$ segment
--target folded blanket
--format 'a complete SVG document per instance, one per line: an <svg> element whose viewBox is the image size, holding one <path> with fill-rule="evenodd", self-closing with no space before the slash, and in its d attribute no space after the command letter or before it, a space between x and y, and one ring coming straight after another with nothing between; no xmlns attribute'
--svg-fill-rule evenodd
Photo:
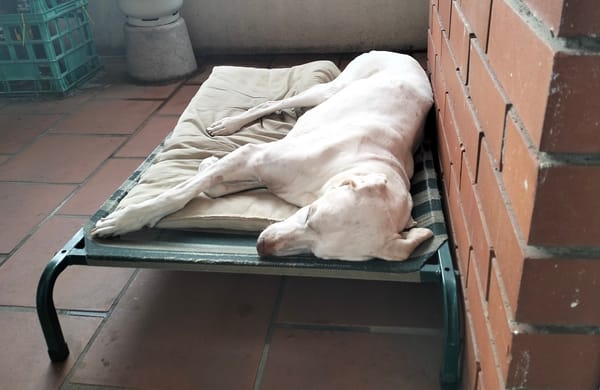
<svg viewBox="0 0 600 390"><path fill-rule="evenodd" d="M234 135L223 137L209 137L205 129L216 120L239 113L268 100L277 100L292 96L316 84L333 80L341 72L331 61L316 61L286 69L263 69L223 66L215 67L209 78L199 89L181 116L171 135L165 140L163 148L143 173L139 181L120 202L117 209L153 198L162 192L195 175L202 159L212 156L221 157L244 144L268 142L283 138L292 127L302 111L297 109L284 111L267 116L256 122L250 124ZM246 231L260 231L273 222L285 219L296 211L297 207L284 201L265 190L253 190L213 199L202 194L190 202L181 210L162 219L157 226L163 228L189 228L222 229Z"/></svg>

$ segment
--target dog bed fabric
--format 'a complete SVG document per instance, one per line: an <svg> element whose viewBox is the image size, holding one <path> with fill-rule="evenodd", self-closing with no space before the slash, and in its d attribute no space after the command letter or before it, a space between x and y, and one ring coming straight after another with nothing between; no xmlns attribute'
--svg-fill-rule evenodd
<svg viewBox="0 0 600 390"><path fill-rule="evenodd" d="M265 117L255 123L251 123L234 135L210 137L205 129L216 120L239 113L268 100L277 100L294 95L316 84L333 80L341 72L331 61L317 61L287 69L265 69L225 66L217 66L195 95L179 119L173 131L102 207L85 229L88 237L94 221L117 209L149 199L195 175L202 160L211 156L221 157L247 143L270 142L285 137L303 111L298 109L286 110ZM223 231L231 233L257 233L270 224L285 219L299 209L262 189L258 189L211 199L203 193L191 201L182 209L162 219L156 227L161 229ZM414 272L447 240L445 223L432 153L425 144L415 154L415 172L411 182L413 205L412 215L419 227L426 227L434 231L434 237L419 246L400 268L393 269L399 272ZM128 241L127 236L114 244L110 240L90 241L89 245L124 245ZM168 234L154 238L170 241L174 238ZM167 244L171 249L178 245Z"/></svg>
<svg viewBox="0 0 600 390"><path fill-rule="evenodd" d="M141 177L139 182L120 203L118 208L153 198L162 192L195 175L202 159L212 156L221 157L247 143L270 142L284 137L296 121L302 110L286 110L263 118L249 125L234 135L210 137L205 129L218 119L237 114L268 100L277 100L292 96L316 84L333 80L340 72L336 65L330 61L316 61L306 64L284 69L265 69L223 66L216 67L185 109L171 135L165 141L162 149ZM286 202L263 189L259 189L212 199L204 195L198 196L181 210L162 219L156 227L185 229L189 228L226 229L244 231L260 231L273 222L285 219L296 211L297 207Z"/></svg>

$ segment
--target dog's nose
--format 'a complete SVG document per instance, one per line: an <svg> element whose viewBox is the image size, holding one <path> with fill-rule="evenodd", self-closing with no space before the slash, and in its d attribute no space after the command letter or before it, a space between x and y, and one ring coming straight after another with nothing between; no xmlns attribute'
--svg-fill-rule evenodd
<svg viewBox="0 0 600 390"><path fill-rule="evenodd" d="M259 237L257 241L256 247L258 254L262 257L271 255L273 250L273 245L270 243L265 239L261 237Z"/></svg>

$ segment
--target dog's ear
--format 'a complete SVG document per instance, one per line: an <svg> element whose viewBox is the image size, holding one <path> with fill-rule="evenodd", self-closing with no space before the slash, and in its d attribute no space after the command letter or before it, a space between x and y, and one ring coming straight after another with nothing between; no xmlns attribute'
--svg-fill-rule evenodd
<svg viewBox="0 0 600 390"><path fill-rule="evenodd" d="M397 233L387 240L382 248L380 248L374 256L381 259L393 261L402 261L407 259L420 244L433 236L433 232L431 230L424 228L412 228L407 232Z"/></svg>
<svg viewBox="0 0 600 390"><path fill-rule="evenodd" d="M360 176L355 179L351 177L345 179L341 182L341 186L348 186L353 189L358 189L375 190L379 191L386 188L388 180L385 174L373 173L368 173L370 174Z"/></svg>
<svg viewBox="0 0 600 390"><path fill-rule="evenodd" d="M368 175L369 178L368 182L372 185L376 187L383 187L387 185L388 181L388 179L386 175L382 173L372 173Z"/></svg>
<svg viewBox="0 0 600 390"><path fill-rule="evenodd" d="M372 173L368 175L368 179L366 180L366 184L364 187L364 189L370 192L373 192L381 196L385 193L388 187L387 186L388 180L385 174Z"/></svg>

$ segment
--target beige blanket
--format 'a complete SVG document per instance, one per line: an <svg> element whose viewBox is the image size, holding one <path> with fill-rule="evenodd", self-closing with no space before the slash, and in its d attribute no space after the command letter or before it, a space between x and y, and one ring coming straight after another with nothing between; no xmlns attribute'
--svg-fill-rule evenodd
<svg viewBox="0 0 600 390"><path fill-rule="evenodd" d="M288 110L265 117L261 120L246 127L237 134L225 137L209 137L205 129L216 120L239 113L268 100L277 100L294 95L316 84L333 80L341 72L331 61L318 61L286 69L261 69L223 66L214 68L208 80L202 85L181 116L171 135L164 141L164 147L152 164L143 174L139 182L119 204L119 208L155 197L162 192L193 176L204 158L212 156L220 157L247 143L270 142L284 137L302 113L297 110ZM213 199L201 194L183 209L166 217L157 224L160 228L189 228L222 229L246 231L260 231L273 222L285 219L297 210L296 206L287 203L264 190L254 190Z"/></svg>

